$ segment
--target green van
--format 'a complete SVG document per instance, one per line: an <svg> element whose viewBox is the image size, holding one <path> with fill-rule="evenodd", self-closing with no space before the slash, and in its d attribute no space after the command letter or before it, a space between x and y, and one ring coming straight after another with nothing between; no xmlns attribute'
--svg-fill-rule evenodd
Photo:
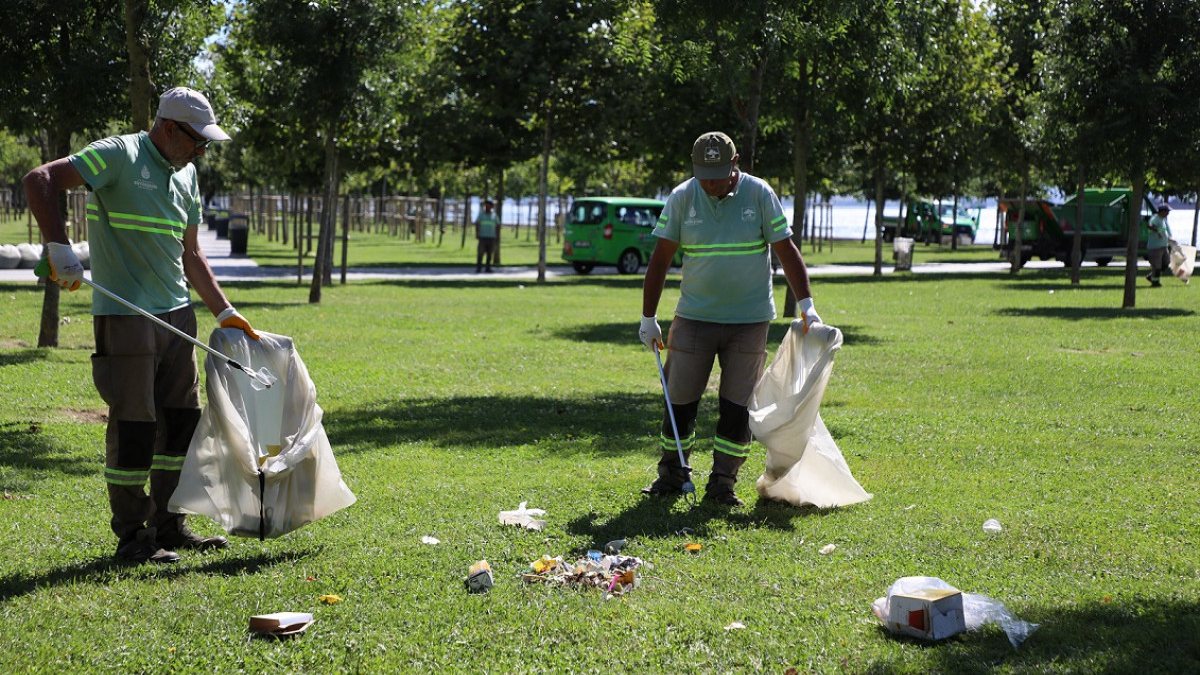
<svg viewBox="0 0 1200 675"><path fill-rule="evenodd" d="M664 202L654 199L619 197L588 197L576 199L565 219L562 257L580 274L588 274L598 265L615 265L620 274L635 274L649 258L657 240L651 233L664 207Z"/></svg>

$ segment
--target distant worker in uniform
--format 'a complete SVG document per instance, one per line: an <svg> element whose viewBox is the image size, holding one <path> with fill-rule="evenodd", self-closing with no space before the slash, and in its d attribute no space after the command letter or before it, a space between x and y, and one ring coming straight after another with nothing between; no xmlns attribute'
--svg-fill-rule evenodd
<svg viewBox="0 0 1200 675"><path fill-rule="evenodd" d="M211 104L200 92L179 86L162 94L152 130L95 141L76 154L41 165L25 176L23 183L32 212L47 243L50 278L71 292L81 287L83 268L71 247L57 202L60 192L84 185L90 192L87 207L93 277L95 282L192 337L198 329L189 291L189 283L223 328L239 328L255 339L259 337L221 291L197 239L202 206L194 160L204 155L210 142L231 139L217 124ZM100 396L109 406L104 473L112 516L111 526L118 539L115 557L124 562L174 563L180 559L175 550L224 548L229 544L224 537L200 537L186 526L183 515L167 511L200 414L198 373L193 346L188 342L98 292L91 298L96 350L92 358L93 379Z"/></svg>
<svg viewBox="0 0 1200 675"><path fill-rule="evenodd" d="M1149 231L1147 245L1147 257L1151 268L1146 277L1153 288L1161 286L1160 278L1163 272L1168 270L1170 262L1169 247L1171 243L1171 234L1167 220L1170 209L1169 204L1164 201L1157 208L1157 213L1149 219Z"/></svg>
<svg viewBox="0 0 1200 675"><path fill-rule="evenodd" d="M820 320L813 306L807 270L777 196L765 181L737 170L738 156L733 141L723 132L706 132L695 141L692 152L693 176L673 189L652 234L658 238L645 277L639 338L649 350L662 346L662 334L656 314L668 269L677 250L683 251L679 300L667 339L668 356L665 368L668 393L686 458L696 446L696 417L715 359L720 362L719 415L713 440L713 466L703 500L725 506L743 505L734 490L738 472L751 450L748 407L753 388L764 369L769 325L775 313L770 253L774 252L799 303L805 331ZM660 433L661 452L656 479L642 492L657 496L678 495L690 477L678 458L669 412L665 410Z"/></svg>
<svg viewBox="0 0 1200 675"><path fill-rule="evenodd" d="M495 254L497 241L499 234L499 223L493 211L495 203L489 199L484 199L482 206L482 211L478 214L475 224L476 236L478 241L477 250L477 260L476 273L483 271L489 273L493 271L492 266Z"/></svg>

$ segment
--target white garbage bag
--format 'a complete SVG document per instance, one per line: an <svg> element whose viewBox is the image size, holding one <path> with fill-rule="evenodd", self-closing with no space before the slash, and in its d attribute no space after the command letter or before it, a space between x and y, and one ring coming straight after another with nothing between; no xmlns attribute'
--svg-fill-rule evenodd
<svg viewBox="0 0 1200 675"><path fill-rule="evenodd" d="M1197 248L1192 246L1181 245L1175 244L1170 247L1170 267L1173 274L1185 284L1189 282L1194 270Z"/></svg>
<svg viewBox="0 0 1200 675"><path fill-rule="evenodd" d="M179 484L168 505L172 512L202 515L215 519L229 534L263 538L275 538L353 504L357 500L343 481L322 425L322 409L317 405L315 387L290 338L259 331L260 341L251 340L241 329L215 329L208 344L253 371L265 367L277 380L271 388L256 390L247 374L209 355L205 363L208 405L204 410L185 459Z"/></svg>
<svg viewBox="0 0 1200 675"><path fill-rule="evenodd" d="M759 496L800 505L810 504L822 508L851 505L872 498L854 478L840 451L820 417L819 407L830 376L835 355L844 340L838 328L816 323L804 336L801 319L796 319L785 336L773 361L756 385L750 403L750 428L756 438L767 448L766 468L756 485Z"/></svg>

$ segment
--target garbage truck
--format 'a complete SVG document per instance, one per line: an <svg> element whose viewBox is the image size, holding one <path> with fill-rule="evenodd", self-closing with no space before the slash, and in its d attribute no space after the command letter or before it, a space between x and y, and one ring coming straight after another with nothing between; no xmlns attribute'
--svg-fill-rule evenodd
<svg viewBox="0 0 1200 675"><path fill-rule="evenodd" d="M904 222L900 224L900 215L882 216L882 225L884 241L891 242L898 236L911 238L928 244L941 243L954 236L958 236L960 245L969 245L974 241L978 228L980 216L980 209L959 207L957 217L955 217L953 204L939 203L929 200L912 200L904 210Z"/></svg>
<svg viewBox="0 0 1200 675"><path fill-rule="evenodd" d="M1043 260L1057 259L1069 267L1077 216L1077 194L1073 194L1059 205L1043 199L1003 199L997 205L1004 218L1004 238L998 246L1009 260L1013 259L1017 227L1021 228L1021 266L1036 256ZM1085 188L1080 232L1082 260L1094 260L1099 267L1107 266L1115 257L1125 257L1132 190L1128 188ZM1138 256L1145 256L1148 233L1148 221L1155 208L1148 198L1144 197L1140 214ZM1024 219L1018 224L1023 201Z"/></svg>

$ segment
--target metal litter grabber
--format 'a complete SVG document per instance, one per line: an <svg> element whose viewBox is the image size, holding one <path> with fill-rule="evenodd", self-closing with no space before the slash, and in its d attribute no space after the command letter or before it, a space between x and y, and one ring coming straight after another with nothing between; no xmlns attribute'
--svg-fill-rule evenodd
<svg viewBox="0 0 1200 675"><path fill-rule="evenodd" d="M249 376L255 389L270 388L277 378L264 367L257 372L203 343L182 331L167 323L145 310L119 296L100 285L81 275L82 282L117 302L175 334ZM44 259L34 272L39 276L47 276L49 271Z"/></svg>
<svg viewBox="0 0 1200 675"><path fill-rule="evenodd" d="M686 500L694 507L697 502L695 485L691 480L691 473L692 469L687 462L682 449L682 444L669 394L668 387L659 347L656 342L653 347L660 380L673 433L679 460L681 467L688 472L688 479L680 486Z"/></svg>

